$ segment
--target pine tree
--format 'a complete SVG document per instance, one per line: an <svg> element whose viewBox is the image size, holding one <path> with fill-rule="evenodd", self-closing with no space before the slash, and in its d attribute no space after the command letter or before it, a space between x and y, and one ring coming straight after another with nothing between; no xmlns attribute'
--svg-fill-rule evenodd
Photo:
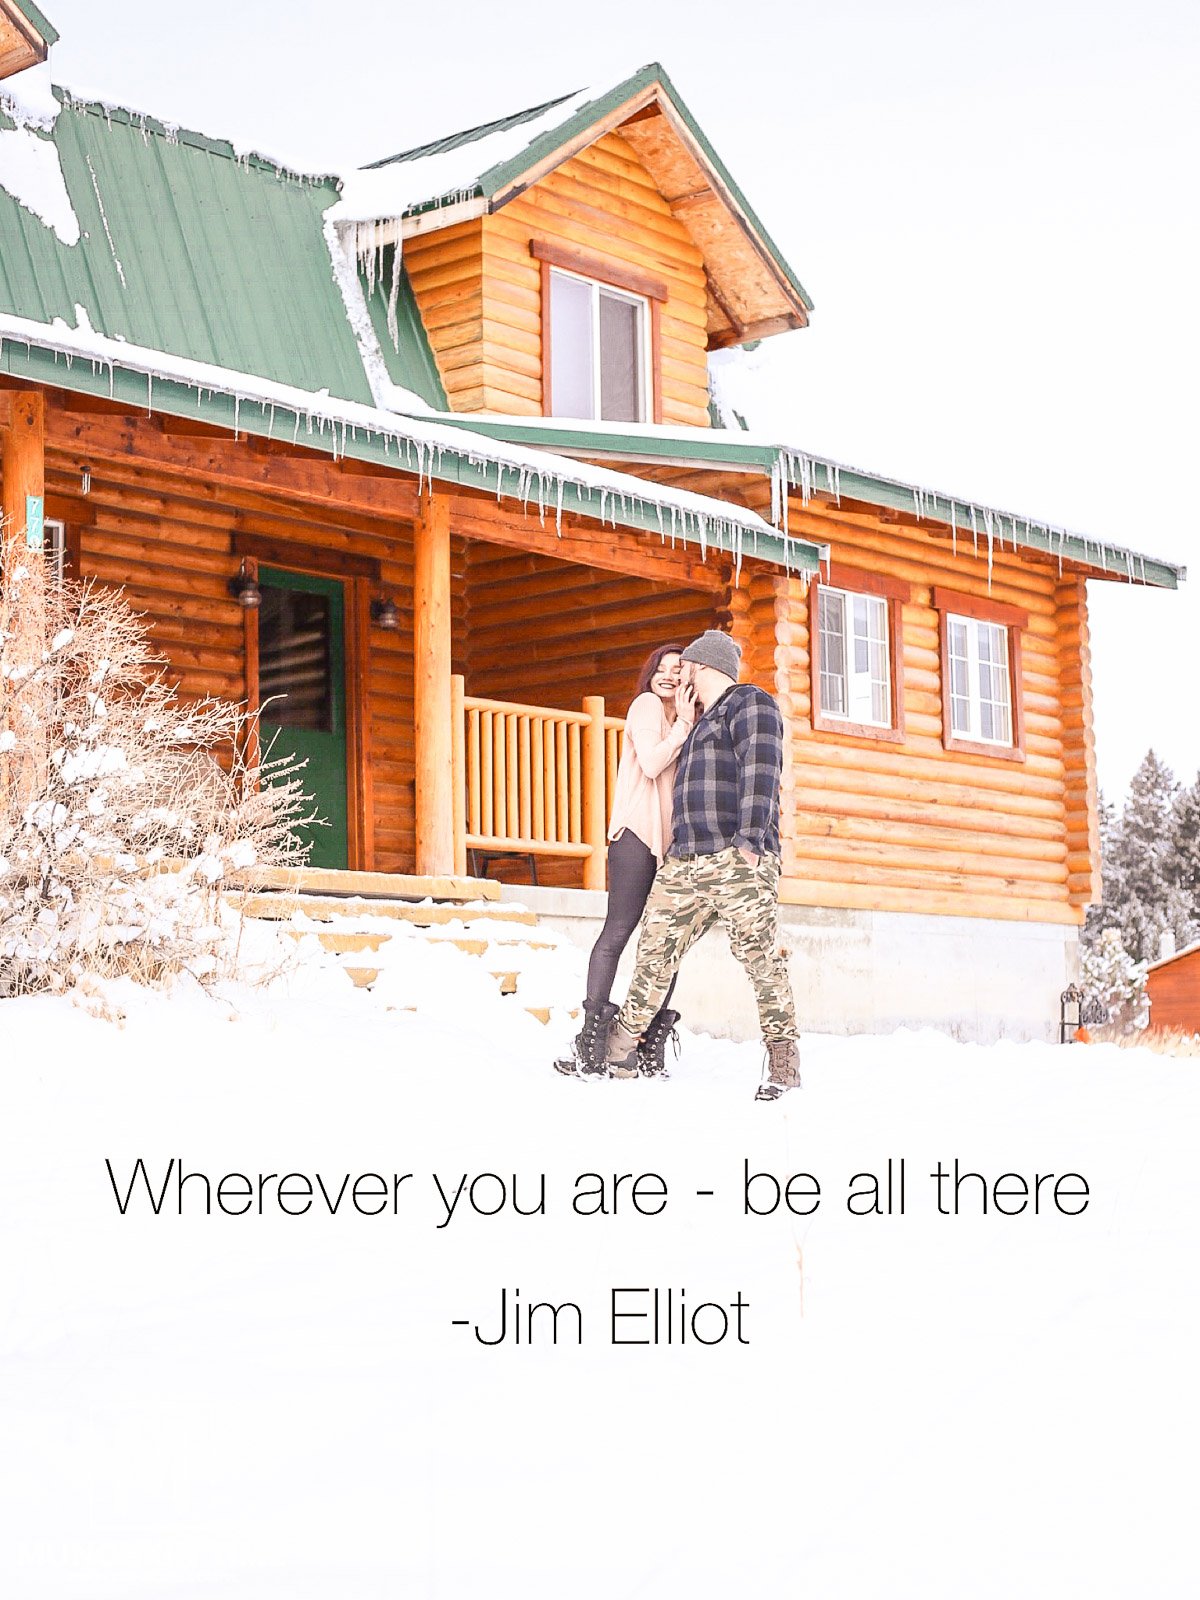
<svg viewBox="0 0 1200 1600"><path fill-rule="evenodd" d="M1092 926L1118 929L1124 949L1138 962L1158 959L1162 932L1172 931L1179 946L1189 943L1196 925L1195 904L1181 886L1175 858L1177 832L1176 799L1180 788L1169 768L1150 750L1135 773L1122 817L1111 829L1104 861L1104 889L1101 913Z"/></svg>
<svg viewBox="0 0 1200 1600"><path fill-rule="evenodd" d="M1100 1002L1108 1010L1110 1027L1125 1033L1131 1033L1146 1026L1150 1012L1146 988L1147 963L1134 961L1123 946L1118 929L1109 927L1100 934L1094 946L1083 953L1080 984L1086 997Z"/></svg>
<svg viewBox="0 0 1200 1600"><path fill-rule="evenodd" d="M1190 787L1180 790L1175 797L1172 818L1172 867L1175 886L1187 902L1193 926L1192 940L1200 933L1200 773Z"/></svg>

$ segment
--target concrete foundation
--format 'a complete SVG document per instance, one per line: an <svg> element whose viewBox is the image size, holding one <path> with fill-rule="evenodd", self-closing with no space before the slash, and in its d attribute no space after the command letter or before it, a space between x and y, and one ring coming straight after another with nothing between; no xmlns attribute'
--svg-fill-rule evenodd
<svg viewBox="0 0 1200 1600"><path fill-rule="evenodd" d="M973 918L783 906L779 914L802 1030L840 1034L887 1033L899 1027L934 1027L961 1040L986 1043L1001 1039L1055 1041L1058 1036L1060 992L1078 976L1078 932L1073 926ZM715 929L704 936L684 960L673 1002L692 1029L739 1040L758 1038L757 1015L750 983L732 956L724 933ZM541 924L588 950L604 921L606 895L596 892L505 885L501 896L536 910ZM622 998L632 969L635 940L631 940L620 966L614 999Z"/></svg>

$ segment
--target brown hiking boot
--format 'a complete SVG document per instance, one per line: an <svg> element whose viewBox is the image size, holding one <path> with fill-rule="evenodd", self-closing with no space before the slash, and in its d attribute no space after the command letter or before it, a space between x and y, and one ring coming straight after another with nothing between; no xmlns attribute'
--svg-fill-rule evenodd
<svg viewBox="0 0 1200 1600"><path fill-rule="evenodd" d="M766 1042L767 1057L766 1074L755 1095L756 1101L775 1101L788 1091L801 1086L798 1042L794 1040L773 1040Z"/></svg>
<svg viewBox="0 0 1200 1600"><path fill-rule="evenodd" d="M608 1033L605 1057L610 1075L621 1078L633 1078L638 1076L639 1070L638 1054L639 1036L623 1027L618 1017L612 1023Z"/></svg>

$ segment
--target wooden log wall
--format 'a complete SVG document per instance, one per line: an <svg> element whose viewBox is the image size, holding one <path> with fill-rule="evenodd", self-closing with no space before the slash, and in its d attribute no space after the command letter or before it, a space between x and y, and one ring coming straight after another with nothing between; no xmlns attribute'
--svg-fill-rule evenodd
<svg viewBox="0 0 1200 1600"><path fill-rule="evenodd" d="M670 292L660 315L660 375L663 422L708 426L706 283L701 253L628 143L611 132L492 215L405 241L405 264L452 409L534 416L542 415L542 317L540 264L529 253L530 240L572 248L646 271L667 283Z"/></svg>
<svg viewBox="0 0 1200 1600"><path fill-rule="evenodd" d="M626 577L539 554L514 551L491 543L473 542L467 554L465 673L468 693L577 710L584 695L603 695L609 715L625 715L644 659L659 644L675 641L685 644L704 629L729 624L725 591L711 593Z"/></svg>
<svg viewBox="0 0 1200 1600"><path fill-rule="evenodd" d="M990 579L985 541L959 530L958 539L912 516L858 504L814 499L806 508L796 493L788 506L791 532L831 546L832 561L910 582L902 644L905 739L899 745L813 730L811 719L808 599L803 583L751 576L745 600L732 593L734 630L743 640L749 677L776 693L792 731L783 780L784 898L815 906L914 911L1076 924L1099 891L1099 849L1085 578L1048 558L995 546ZM1030 615L1022 640L1026 758L1023 762L944 749L939 614L931 603L936 585L1017 607ZM735 500L769 515L769 492L764 478L654 468L654 478Z"/></svg>
<svg viewBox="0 0 1200 1600"><path fill-rule="evenodd" d="M1085 726L1090 726L1089 688L1079 667L1078 607L1061 593L1056 566L995 549L990 582L986 552L960 533L956 554L950 541L867 508L801 506L796 500L790 510L793 530L831 544L833 561L909 581L912 599L903 606L902 657L905 735L902 745L813 731L808 709L793 705L791 845L784 872L794 880L793 897L802 903L971 915L1071 924L1081 922L1088 889L1069 861L1073 823L1088 810ZM937 585L1020 608L1030 619L1021 636L1025 759L1017 761L943 748L943 678L938 611L932 605L932 588ZM808 665L808 609L802 604L789 608L787 651L797 667Z"/></svg>

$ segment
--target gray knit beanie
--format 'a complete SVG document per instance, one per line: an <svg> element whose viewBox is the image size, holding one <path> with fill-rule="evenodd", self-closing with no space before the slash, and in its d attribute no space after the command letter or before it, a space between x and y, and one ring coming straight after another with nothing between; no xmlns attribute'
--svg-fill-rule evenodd
<svg viewBox="0 0 1200 1600"><path fill-rule="evenodd" d="M741 646L728 635L718 630L707 630L681 652L681 660L706 665L737 681L740 669Z"/></svg>

